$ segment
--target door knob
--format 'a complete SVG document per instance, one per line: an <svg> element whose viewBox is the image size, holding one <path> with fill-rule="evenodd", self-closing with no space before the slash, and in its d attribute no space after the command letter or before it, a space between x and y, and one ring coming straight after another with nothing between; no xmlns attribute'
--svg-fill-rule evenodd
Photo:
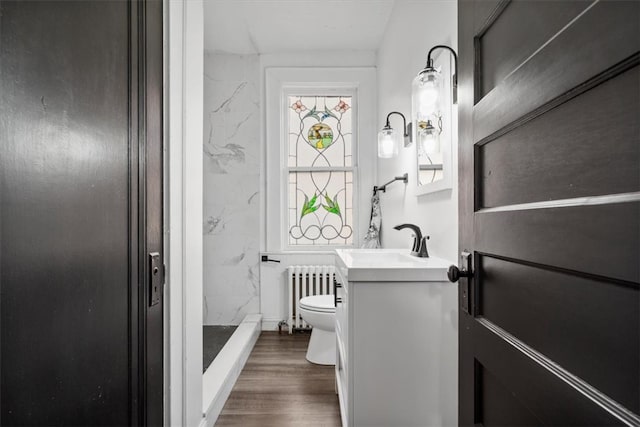
<svg viewBox="0 0 640 427"><path fill-rule="evenodd" d="M451 265L448 270L447 275L450 282L457 282L461 278L472 278L474 274L472 260L472 253L465 251L460 254L460 261L461 269L454 265ZM459 285L460 303L463 311L468 314L472 313L471 301L470 294L471 280L466 280Z"/></svg>
<svg viewBox="0 0 640 427"><path fill-rule="evenodd" d="M451 265L448 270L447 275L450 282L457 282L461 278L468 278L473 276L472 265L472 258L470 252L465 251L460 254L460 264L463 268L461 269L454 265Z"/></svg>
<svg viewBox="0 0 640 427"><path fill-rule="evenodd" d="M447 275L450 282L456 282L462 277L470 277L471 273L465 269L461 270L456 266L455 265L451 265L448 270Z"/></svg>

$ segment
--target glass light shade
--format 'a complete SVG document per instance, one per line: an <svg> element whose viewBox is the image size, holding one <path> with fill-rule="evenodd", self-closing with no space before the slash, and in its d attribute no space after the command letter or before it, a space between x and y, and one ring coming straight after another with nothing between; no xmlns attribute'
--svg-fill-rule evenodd
<svg viewBox="0 0 640 427"><path fill-rule="evenodd" d="M378 157L383 158L392 158L398 156L398 139L397 134L394 129L384 127L378 134Z"/></svg>
<svg viewBox="0 0 640 427"><path fill-rule="evenodd" d="M419 136L420 146L422 150L425 154L432 154L439 153L441 149L440 144L440 138L439 136L440 132L436 128L432 126L430 122L427 122L426 126L421 126L421 129L419 131Z"/></svg>
<svg viewBox="0 0 640 427"><path fill-rule="evenodd" d="M414 79L412 85L412 103L416 111L421 118L429 116L435 113L438 104L441 81L440 72L433 68L429 68L421 71Z"/></svg>

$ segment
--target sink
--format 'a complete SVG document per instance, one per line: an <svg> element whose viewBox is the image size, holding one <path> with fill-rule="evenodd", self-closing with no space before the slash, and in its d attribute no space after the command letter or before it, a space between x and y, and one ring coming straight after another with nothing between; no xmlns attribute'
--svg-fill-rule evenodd
<svg viewBox="0 0 640 427"><path fill-rule="evenodd" d="M446 272L452 262L438 257L420 258L410 255L408 250L400 249L335 249L336 254L339 259L338 266L347 269L348 281L383 281L387 282L426 281L447 281Z"/></svg>
<svg viewBox="0 0 640 427"><path fill-rule="evenodd" d="M359 265L360 266L379 266L381 263L387 266L412 264L416 262L417 258L405 253L400 253L396 251L382 250L368 250L354 250L344 251L344 258L349 264L351 266Z"/></svg>

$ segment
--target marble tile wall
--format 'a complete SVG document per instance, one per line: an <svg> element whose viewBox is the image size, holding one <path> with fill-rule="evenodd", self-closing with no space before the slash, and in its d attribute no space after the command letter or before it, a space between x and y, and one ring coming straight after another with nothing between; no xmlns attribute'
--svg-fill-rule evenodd
<svg viewBox="0 0 640 427"><path fill-rule="evenodd" d="M238 55L205 53L204 62L204 221L203 225L204 257L204 275L203 324L208 325L238 325L246 314L259 313L259 304L260 180L260 127L259 59L257 55Z"/></svg>

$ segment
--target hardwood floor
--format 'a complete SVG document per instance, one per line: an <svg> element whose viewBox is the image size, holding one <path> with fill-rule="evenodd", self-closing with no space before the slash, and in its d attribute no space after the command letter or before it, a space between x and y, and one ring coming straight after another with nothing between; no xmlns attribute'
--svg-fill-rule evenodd
<svg viewBox="0 0 640 427"><path fill-rule="evenodd" d="M309 335L305 334L288 335L285 331L281 336L276 332L263 332L257 342L217 421L216 426L270 427L303 426L341 426L338 398L335 391L334 367L310 364L305 358Z"/></svg>

